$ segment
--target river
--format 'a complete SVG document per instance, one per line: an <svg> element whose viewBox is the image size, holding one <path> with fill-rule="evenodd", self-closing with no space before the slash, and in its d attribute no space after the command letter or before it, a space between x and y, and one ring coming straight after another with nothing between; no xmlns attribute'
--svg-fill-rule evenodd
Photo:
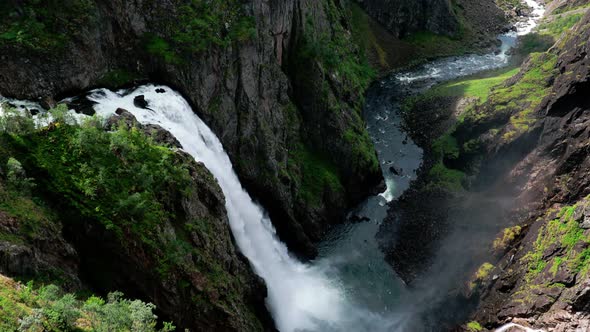
<svg viewBox="0 0 590 332"><path fill-rule="evenodd" d="M515 31L498 36L502 44L499 52L491 54L458 56L435 60L407 71L392 74L373 85L368 91L364 111L367 127L377 150L387 189L378 196L372 197L351 212L351 216L370 218L369 222L359 223L349 222L333 230L320 247L319 263L333 266L333 276L343 280L347 293L359 305L394 321L392 331L441 331L439 314L442 306L461 306L467 303L449 304L445 294L452 288L460 288L455 279L445 285L448 289L433 289L435 283L427 277L424 283L411 288L407 287L384 260L375 237L384 218L387 214L388 203L401 196L415 178L422 161L423 152L402 129L401 105L406 98L423 93L437 84L454 79L504 67L510 63L510 51L516 44L518 37L531 33L545 12L544 7L536 1L526 0L527 4L533 9L532 15L518 23ZM442 320L448 319L451 314L444 310ZM397 172L391 171L392 165ZM461 314L456 319L461 320Z"/></svg>

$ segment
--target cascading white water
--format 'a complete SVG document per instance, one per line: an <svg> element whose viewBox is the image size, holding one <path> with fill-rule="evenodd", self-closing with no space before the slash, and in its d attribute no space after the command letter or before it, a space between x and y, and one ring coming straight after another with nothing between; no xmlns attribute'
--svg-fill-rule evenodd
<svg viewBox="0 0 590 332"><path fill-rule="evenodd" d="M88 98L98 103L94 107L98 114L104 117L111 116L117 108L123 108L129 111L143 124L157 124L170 131L182 145L185 151L192 155L197 161L203 162L216 178L226 197L226 206L232 231L240 249L249 260L255 270L266 282L268 289L267 304L279 329L284 332L295 331L312 331L332 329L340 330L343 318L347 316L347 305L345 295L337 284L325 277L321 267L304 264L291 257L285 245L279 241L275 234L275 230L262 208L256 204L242 187L232 167L230 160L218 138L193 111L184 98L179 94L167 87L161 86L146 85L129 92L116 93L108 90L96 90ZM144 95L149 104L149 110L135 107L133 100L137 95ZM166 93L157 93L156 88L165 89Z"/></svg>

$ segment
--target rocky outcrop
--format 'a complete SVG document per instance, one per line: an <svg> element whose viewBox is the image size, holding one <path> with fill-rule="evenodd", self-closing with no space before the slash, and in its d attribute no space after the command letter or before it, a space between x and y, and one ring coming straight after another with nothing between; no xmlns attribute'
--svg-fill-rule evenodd
<svg viewBox="0 0 590 332"><path fill-rule="evenodd" d="M96 86L106 86L148 79L165 82L181 91L191 103L194 109L221 139L244 185L268 210L280 236L296 252L311 258L315 252L314 244L331 224L341 220L346 207L356 202L381 180L371 142L367 138L363 123L358 115L364 85L368 79L348 75L358 67L339 68L326 65L318 55L306 53L309 49L303 49L305 38L332 40L348 38L341 0L312 1L297 0L281 1L232 1L218 19L229 22L210 21L212 31L199 35L198 27L187 31L183 21L206 10L215 11L219 7L217 2L204 9L184 10L182 1L109 1L95 0L82 7L85 19L68 36L61 49L40 50L25 44L3 42L0 51L4 69L0 75L0 94L7 96L41 100L48 104L58 96ZM333 51L347 53L346 58L354 62L360 60L352 42L343 42L321 50L321 55ZM304 53L312 56L306 60L315 73L312 77L296 76L295 63ZM313 173L327 174L338 181L317 181ZM232 30L231 20L239 27ZM208 19L217 17L214 11Z"/></svg>
<svg viewBox="0 0 590 332"><path fill-rule="evenodd" d="M383 0L357 0L366 11L396 36L402 38L417 31L429 31L438 34L451 36L456 34L459 30L460 24L454 12L450 1L446 0L395 1Z"/></svg>
<svg viewBox="0 0 590 332"><path fill-rule="evenodd" d="M119 216L110 216L111 222L106 224L100 216L84 211L84 206L92 205L95 196L68 194L76 192L75 188L54 189L55 173L46 174L42 165L27 157L23 165L38 187L28 194L22 187L12 185L10 175L0 176L0 196L7 201L0 204L0 272L12 276L43 282L60 283L69 291L90 290L103 294L122 289L127 295L156 304L160 319L174 322L177 328L195 331L274 331L274 324L265 306L266 288L263 281L253 273L246 258L237 251L231 234L222 191L209 171L185 152L177 150L173 153L174 163L182 165L190 177L187 188L179 182L161 192L168 199L149 202L156 205L162 204L166 214L159 217L157 225L151 227L136 220L131 228L121 227ZM107 127L119 126L134 127L152 137L154 141L172 148L179 144L168 132L157 126L143 126L127 111L119 109L116 115L107 121ZM0 144L3 148L0 155L1 161L17 153L10 140L2 138ZM51 125L39 135L48 135L59 127ZM126 160L125 165L136 161Z"/></svg>
<svg viewBox="0 0 590 332"><path fill-rule="evenodd" d="M420 289L422 280L441 286L440 281L449 276L455 280L449 284L442 307L453 307L453 303L471 303L460 308L469 312L469 305L477 309L472 322L463 326L466 331L492 330L508 322L549 330L566 331L585 330L589 313L584 308L588 261L587 197L590 192L588 180L588 100L582 97L589 91L587 48L589 37L590 15L586 15L572 30L556 34L559 38L550 51L533 54L523 63L519 72L502 84L493 84L485 102L470 93L447 93L444 87L415 102L412 111L406 113L406 123L416 131L410 133L415 141L425 148L425 163L418 180L393 207L380 232L385 244L386 257L404 279ZM467 78L458 85L482 84L485 80ZM578 8L563 16L576 15L585 11Z"/></svg>
<svg viewBox="0 0 590 332"><path fill-rule="evenodd" d="M562 37L552 51L558 54L556 75L551 91L537 109L541 117L538 124L542 130L537 146L513 168L513 174L519 174L525 178L523 189L517 200L527 203L531 214L523 223L528 231L512 245L498 265L495 280L488 280L489 288L484 290L483 302L474 318L489 328L507 321L514 321L524 325L558 331L583 330L588 327L587 297L587 270L590 265L586 257L589 240L587 217L588 196L590 189L586 174L590 166L587 143L590 106L585 96L589 90L588 49L590 15L586 15L573 31Z"/></svg>

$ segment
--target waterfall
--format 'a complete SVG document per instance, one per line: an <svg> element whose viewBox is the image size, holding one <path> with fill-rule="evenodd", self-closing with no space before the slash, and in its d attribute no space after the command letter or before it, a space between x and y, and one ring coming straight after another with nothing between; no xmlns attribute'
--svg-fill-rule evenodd
<svg viewBox="0 0 590 332"><path fill-rule="evenodd" d="M226 198L226 207L232 232L241 251L249 260L256 273L265 280L268 290L267 305L273 316L279 330L284 332L297 331L340 329L342 317L349 316L344 311L347 306L345 295L337 283L327 278L320 266L303 264L290 255L285 245L278 240L274 228L262 207L255 203L240 183L227 154L218 138L192 110L190 106L182 96L168 87L163 86L145 85L131 91L114 92L104 89L93 91L88 98L97 103L94 107L98 114L103 117L111 116L119 106L129 111L143 124L158 124L172 133L182 145L184 150L206 166L216 178ZM149 104L149 109L135 108L133 100L137 95L144 95ZM166 93L157 93L155 89L164 89Z"/></svg>

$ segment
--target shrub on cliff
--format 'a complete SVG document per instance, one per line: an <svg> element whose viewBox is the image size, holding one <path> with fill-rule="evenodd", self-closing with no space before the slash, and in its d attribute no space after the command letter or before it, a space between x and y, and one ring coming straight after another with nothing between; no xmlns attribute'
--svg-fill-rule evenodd
<svg viewBox="0 0 590 332"><path fill-rule="evenodd" d="M60 195L65 206L72 208L83 216L101 223L120 238L131 235L157 251L156 238L160 225L173 216L172 206L177 194L187 190L190 180L188 170L169 148L157 144L137 128L122 125L112 132L105 131L99 118L92 118L78 125L63 106L50 111L51 124L37 128L29 114L8 109L0 118L0 132L14 155L18 155L19 161L13 158L8 161L8 183L23 188L30 188L32 181L19 172L27 169L41 185L41 190L51 195Z"/></svg>
<svg viewBox="0 0 590 332"><path fill-rule="evenodd" d="M80 300L73 294L63 293L60 288L54 285L43 286L36 288L31 281L24 285L0 275L0 327L1 331L93 331L97 332L116 331L167 332L175 330L171 323L165 323L162 329L156 329L157 316L153 314L154 305L137 300L129 300L124 298L122 293L116 292L109 294L106 301L100 297L92 296L85 301Z"/></svg>

